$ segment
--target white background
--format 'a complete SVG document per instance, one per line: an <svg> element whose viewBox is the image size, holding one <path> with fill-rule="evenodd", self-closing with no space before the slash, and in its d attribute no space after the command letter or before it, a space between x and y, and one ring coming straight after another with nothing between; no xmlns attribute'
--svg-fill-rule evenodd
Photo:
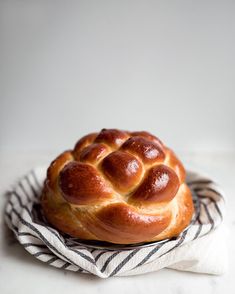
<svg viewBox="0 0 235 294"><path fill-rule="evenodd" d="M181 272L165 269L155 273L136 277L116 278L105 280L56 269L36 260L21 247L6 228L3 217L0 218L0 293L39 293L43 292L67 293L158 293L228 293L234 290L235 262L234 247L235 237L235 180L235 57L235 1L223 0L172 1L126 0L86 1L18 0L0 0L0 197L0 211L4 208L5 200L3 195L18 178L36 165L48 165L60 151L72 147L77 139L88 132L97 131L104 127L134 130L147 130L157 135L178 153L186 166L208 174L222 186L227 197L227 216L226 223L230 230L229 237L230 250L229 269L225 275L219 277Z"/></svg>
<svg viewBox="0 0 235 294"><path fill-rule="evenodd" d="M0 132L1 150L54 150L58 152L71 147L78 138L88 132L113 127L134 130L149 130L158 136L176 150L185 151L230 151L235 149L235 58L235 1L200 0L194 1L132 1L128 0L110 1L87 1L13 0L7 1L1 0L0 12L1 16L1 83Z"/></svg>

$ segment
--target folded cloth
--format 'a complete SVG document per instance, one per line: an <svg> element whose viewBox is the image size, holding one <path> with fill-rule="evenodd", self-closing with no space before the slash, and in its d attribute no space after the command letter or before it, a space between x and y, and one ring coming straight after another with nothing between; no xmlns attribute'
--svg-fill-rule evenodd
<svg viewBox="0 0 235 294"><path fill-rule="evenodd" d="M83 273L88 273L96 275L103 278L114 276L124 276L141 274L159 270L166 267L179 270L213 274L221 274L225 272L227 265L226 228L221 224L224 216L224 199L223 194L219 186L210 179L198 173L187 171L187 182L192 192L194 200L196 214L193 219L189 227L184 230L177 238L140 246L128 247L124 249L113 247L103 248L88 246L71 237L67 236L56 230L47 223L42 213L40 203L40 197L41 191L46 174L46 168L36 168L23 177L18 182L9 192L5 212L5 218L8 225L15 235L19 242L27 251L38 259L46 263L55 267Z"/></svg>

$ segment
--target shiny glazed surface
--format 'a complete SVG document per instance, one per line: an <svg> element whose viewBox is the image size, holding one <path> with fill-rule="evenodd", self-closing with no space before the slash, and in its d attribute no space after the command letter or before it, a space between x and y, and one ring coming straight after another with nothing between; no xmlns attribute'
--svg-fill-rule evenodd
<svg viewBox="0 0 235 294"><path fill-rule="evenodd" d="M48 169L43 191L41 203L46 217L52 225L63 232L80 239L105 241L120 244L131 244L141 242L166 239L178 235L189 223L194 212L191 193L185 182L185 171L183 166L172 150L167 147L155 136L147 132L131 132L114 129L103 129L98 133L87 134L77 142L73 150L66 151L57 157L51 164Z"/></svg>

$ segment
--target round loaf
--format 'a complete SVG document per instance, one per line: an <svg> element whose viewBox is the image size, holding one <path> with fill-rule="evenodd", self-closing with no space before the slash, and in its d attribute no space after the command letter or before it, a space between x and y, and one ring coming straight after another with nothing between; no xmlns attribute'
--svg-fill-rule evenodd
<svg viewBox="0 0 235 294"><path fill-rule="evenodd" d="M103 129L98 133L91 133L81 138L76 144L73 150L69 150L62 153L52 162L48 168L41 199L42 208L47 219L56 229L78 239L105 241L120 244L130 244L167 239L178 235L190 223L194 209L191 192L185 182L185 171L183 166L172 150L167 147L155 136L147 132L131 132L114 129Z"/></svg>

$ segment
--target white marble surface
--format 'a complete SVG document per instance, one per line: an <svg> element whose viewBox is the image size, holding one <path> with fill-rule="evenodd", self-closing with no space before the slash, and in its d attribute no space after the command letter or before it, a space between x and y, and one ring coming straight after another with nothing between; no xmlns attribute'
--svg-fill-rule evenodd
<svg viewBox="0 0 235 294"><path fill-rule="evenodd" d="M15 240L12 234L6 227L3 219L4 197L4 193L15 180L33 167L40 165L47 165L50 161L56 155L55 152L30 152L24 153L21 152L17 153L0 153L0 192L1 196L0 201L1 210L0 255L0 293L41 293L42 291L58 293L70 293L74 292L89 293L136 293L156 293L159 291L166 293L197 293L201 291L204 293L230 293L235 285L234 277L235 271L235 256L232 251L232 247L230 244L234 241L235 225L235 182L234 178L235 174L235 153L220 153L208 154L204 153L192 154L180 154L182 159L187 167L207 173L215 180L221 184L227 196L227 215L226 222L229 228L229 269L227 273L222 276L215 276L182 272L166 269L153 273L140 276L126 277L116 277L104 280L90 275L82 275L64 270L60 270L44 264L34 258L21 247Z"/></svg>

